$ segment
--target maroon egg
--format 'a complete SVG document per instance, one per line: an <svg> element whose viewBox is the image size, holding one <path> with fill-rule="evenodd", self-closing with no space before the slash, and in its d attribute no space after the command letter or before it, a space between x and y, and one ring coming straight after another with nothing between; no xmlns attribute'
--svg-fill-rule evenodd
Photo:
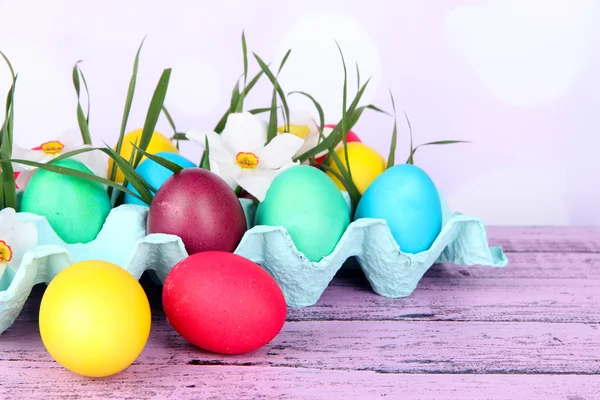
<svg viewBox="0 0 600 400"><path fill-rule="evenodd" d="M238 245L247 229L246 218L242 207L235 193L222 178L211 172L200 168L186 168L171 176L160 188L156 193L149 210L147 225L147 233L161 233L178 235L182 240L189 255L205 251L218 251L233 252Z"/></svg>

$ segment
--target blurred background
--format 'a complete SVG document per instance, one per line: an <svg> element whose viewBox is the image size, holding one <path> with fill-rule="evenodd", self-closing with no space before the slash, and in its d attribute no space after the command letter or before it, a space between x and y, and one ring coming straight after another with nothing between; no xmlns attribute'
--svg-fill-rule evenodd
<svg viewBox="0 0 600 400"><path fill-rule="evenodd" d="M0 48L10 59L19 75L16 97L15 142L30 148L70 130L77 132L76 97L72 81L72 67L79 59L91 93L90 126L95 145L116 143L135 54L142 39L147 35L140 61L138 81L128 130L142 127L152 93L163 68L174 68L166 102L179 131L212 129L227 108L233 86L243 70L240 34L244 29L250 51L276 66L289 48L293 52L279 79L284 91L306 90L324 106L327 123L336 123L341 116L343 71L335 40L341 45L348 67L350 97L356 93L356 63L362 80L372 78L363 100L391 112L390 90L399 112L397 162L405 162L409 150L408 129L402 110L411 118L415 144L446 139L467 140L473 143L425 147L416 152L415 163L426 170L444 193L452 210L479 216L488 225L600 225L600 49L600 3L594 0L488 0L388 1L329 0L277 1L269 0L208 2L176 0L108 0L89 2L74 0L0 0ZM353 131L387 158L394 120L384 114L366 112ZM266 78L248 97L247 108L270 106L271 86ZM293 96L288 99L293 112L315 111L305 99ZM0 93L6 93L11 80L7 67L0 67ZM193 144L183 143L182 153L197 162L199 151ZM156 129L169 136L173 132L163 117ZM251 76L260 69L253 57L249 58Z"/></svg>

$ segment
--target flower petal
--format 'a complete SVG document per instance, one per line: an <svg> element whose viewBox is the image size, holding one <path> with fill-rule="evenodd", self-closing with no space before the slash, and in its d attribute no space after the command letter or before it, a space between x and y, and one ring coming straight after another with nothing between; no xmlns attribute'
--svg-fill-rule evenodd
<svg viewBox="0 0 600 400"><path fill-rule="evenodd" d="M263 168L268 168L275 169L279 168L291 160L295 153L301 148L305 141L292 134L281 134L272 139L270 143L262 149L256 152L259 159L259 165Z"/></svg>
<svg viewBox="0 0 600 400"><path fill-rule="evenodd" d="M52 159L49 157L42 151L40 150L32 150L26 149L14 144L12 152L12 158L26 160L40 163L44 163ZM13 169L17 172L37 169L37 167L22 164L18 163L13 163Z"/></svg>
<svg viewBox="0 0 600 400"><path fill-rule="evenodd" d="M209 150L209 155L210 159L218 163L231 163L235 162L235 153L234 153L224 145L222 137L215 132L203 132L191 131L186 134L186 136L189 140L198 144L204 151L205 139L208 136Z"/></svg>
<svg viewBox="0 0 600 400"><path fill-rule="evenodd" d="M228 163L218 163L211 160L210 163L211 172L215 173L217 175L221 178L233 189L234 189L238 186L237 182L237 178L241 175L242 171L241 167L236 164Z"/></svg>
<svg viewBox="0 0 600 400"><path fill-rule="evenodd" d="M273 180L277 175L279 171L271 169L257 167L251 170L243 170L240 176L238 177L237 182L241 187L261 202L264 201L267 191Z"/></svg>
<svg viewBox="0 0 600 400"><path fill-rule="evenodd" d="M0 237L10 246L13 253L13 259L7 264L11 269L16 270L20 265L23 255L29 250L33 248L37 245L38 237L38 233L35 224L29 222L23 223L17 218L15 210L11 208L6 208L0 211Z"/></svg>
<svg viewBox="0 0 600 400"><path fill-rule="evenodd" d="M82 163L87 167L97 176L102 177L106 177L108 172L108 155L100 151L88 151L90 152L81 153L77 155L70 157L71 158L78 161ZM93 146L87 145L83 145L76 148L69 149L68 151L71 151L82 148L89 148Z"/></svg>
<svg viewBox="0 0 600 400"><path fill-rule="evenodd" d="M239 113L231 113L228 117L226 125L221 135L226 147L230 149L235 154L242 152L254 152L261 148L265 145L267 137L267 125L256 116L246 111Z"/></svg>
<svg viewBox="0 0 600 400"><path fill-rule="evenodd" d="M36 169L38 168L30 170L22 171L17 178L15 182L16 183L16 187L21 190L25 190L26 187L28 183L32 177L38 169Z"/></svg>

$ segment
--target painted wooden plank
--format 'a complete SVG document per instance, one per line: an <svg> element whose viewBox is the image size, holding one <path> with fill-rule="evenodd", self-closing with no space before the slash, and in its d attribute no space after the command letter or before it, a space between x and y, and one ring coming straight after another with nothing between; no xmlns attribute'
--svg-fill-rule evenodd
<svg viewBox="0 0 600 400"><path fill-rule="evenodd" d="M600 253L600 227L509 227L491 226L485 228L488 234L488 238L491 245L501 245L506 252L567 252Z"/></svg>
<svg viewBox="0 0 600 400"><path fill-rule="evenodd" d="M122 373L109 378L97 380L82 378L63 370L33 363L25 365L15 365L10 371L9 382L0 380L0 398L7 400L39 399L43 392L43 398L81 398L90 399L131 398L140 400L160 398L186 399L275 399L366 399L383 398L400 399L520 400L543 399L583 400L595 399L600 391L600 376L536 375L469 375L439 374L382 374L370 371L339 371L277 367L262 368L253 366L240 367L201 365L134 365Z"/></svg>
<svg viewBox="0 0 600 400"><path fill-rule="evenodd" d="M416 289L409 297L396 299L380 296L373 291L361 271L346 271L338 275L314 307L288 308L288 320L294 321L345 320L377 321L381 320L392 321L438 321L523 322L598 323L600 319L600 279L563 278L533 279L513 278L509 276L532 275L515 267L512 273L505 274L509 269L495 269L499 277L482 278L485 268L458 269L452 266L436 266L434 272L423 278ZM39 302L45 286L41 285L34 288L31 298L21 313L19 319L25 321L34 321L38 319ZM160 288L146 281L145 286L157 318L163 318L160 295ZM580 257L586 255L576 254L569 257Z"/></svg>
<svg viewBox="0 0 600 400"><path fill-rule="evenodd" d="M380 296L373 292L366 282L343 286L334 285L328 288L315 306L288 310L288 320L297 321L323 320L404 321L442 321L521 322L600 323L600 280L569 280L568 284L559 279L536 280L514 279L471 279L463 278L424 278L413 293L408 298L392 299Z"/></svg>
<svg viewBox="0 0 600 400"><path fill-rule="evenodd" d="M313 368L328 370L360 370L384 373L521 374L600 374L600 330L597 324L526 323L432 322L427 321L409 322L318 321L286 322L283 330L271 343L252 353L233 356L223 356L202 351L189 344L174 331L164 319L158 318L154 320L151 338L138 362L149 367L163 365L233 365L269 367ZM41 343L36 322L20 321L15 329L10 329L3 335L0 356L0 375L9 373L15 364L49 363L51 359Z"/></svg>

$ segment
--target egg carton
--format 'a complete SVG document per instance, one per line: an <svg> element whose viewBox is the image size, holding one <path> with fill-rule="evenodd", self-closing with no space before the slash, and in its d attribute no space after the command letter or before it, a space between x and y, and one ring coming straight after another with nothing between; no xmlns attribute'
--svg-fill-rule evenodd
<svg viewBox="0 0 600 400"><path fill-rule="evenodd" d="M301 307L314 305L347 259L354 255L375 292L386 297L405 297L411 294L424 274L436 262L446 262L467 266L471 265L506 266L507 260L500 247L489 247L484 227L479 219L457 213L450 213L444 201L443 228L430 249L414 255L401 252L384 220L372 219L360 219L350 224L332 253L317 262L311 262L298 250L284 227L254 226L246 232L235 252L261 265L274 277L282 289L288 306ZM17 272L7 269L0 280L0 334L11 326L23 307L34 285L49 282L63 269L74 263L86 260L103 260L122 266L138 280L145 271L151 271L155 278L162 284L170 270L188 255L179 236L164 234L146 234L147 207L138 205L123 205L112 209L102 229L95 240L86 244L66 244L56 234L45 217L25 212L16 213L21 221L34 223L38 231L38 246L26 253ZM246 215L248 226L252 226L256 209L250 200L240 199Z"/></svg>

